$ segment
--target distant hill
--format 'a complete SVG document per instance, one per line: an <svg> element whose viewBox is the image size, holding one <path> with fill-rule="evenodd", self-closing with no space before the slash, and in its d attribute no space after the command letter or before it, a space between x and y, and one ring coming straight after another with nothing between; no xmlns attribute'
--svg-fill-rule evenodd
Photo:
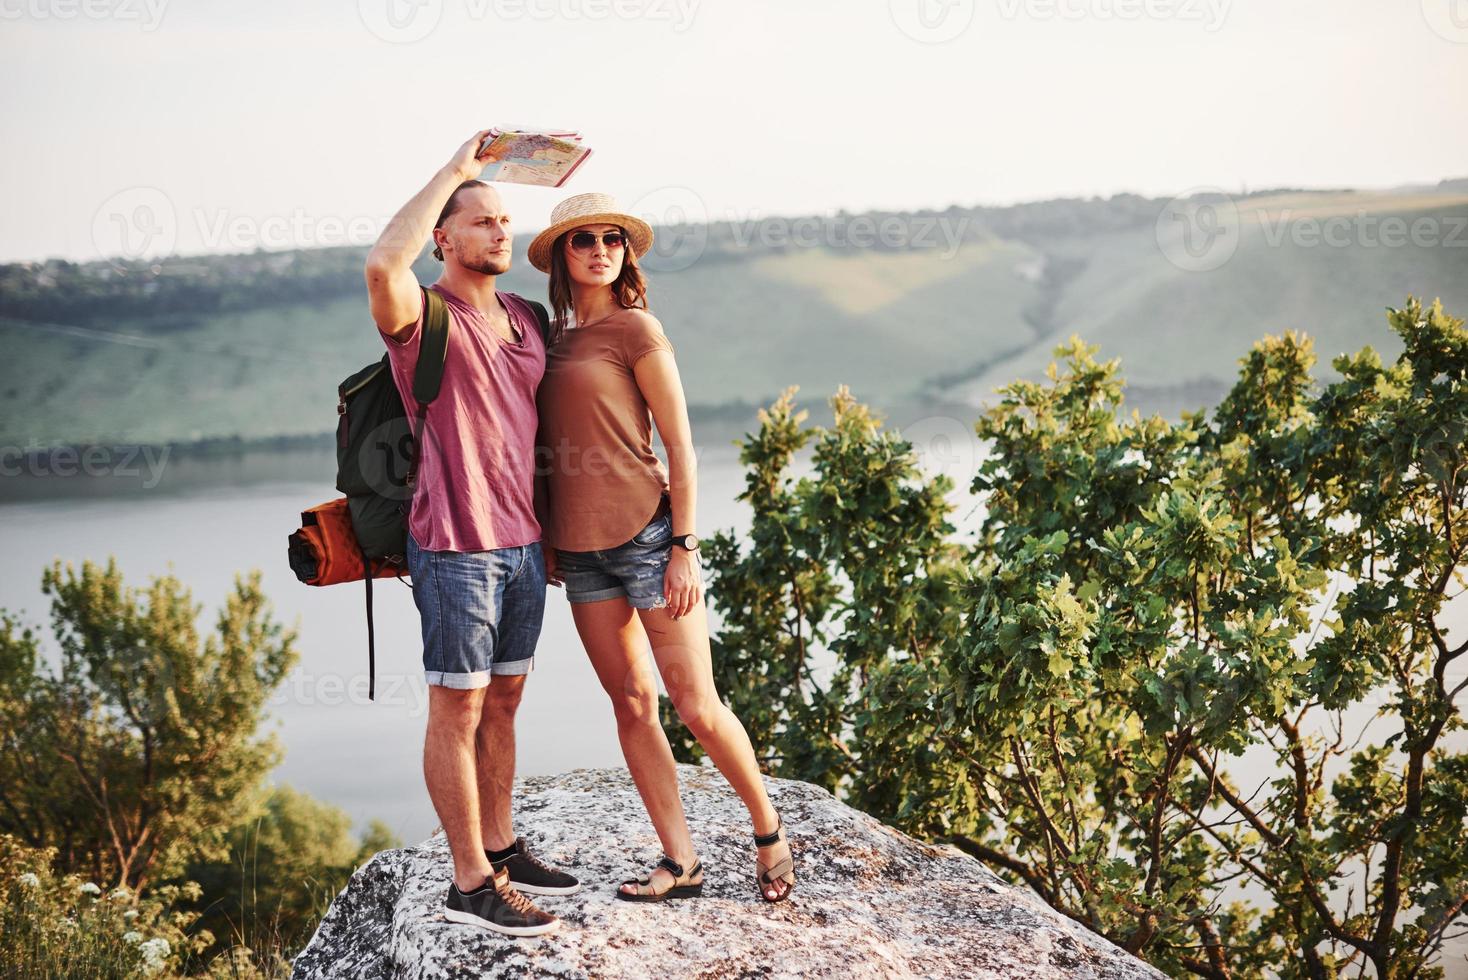
<svg viewBox="0 0 1468 980"><path fill-rule="evenodd" d="M1369 344L1394 354L1381 311L1413 294L1441 298L1451 311L1468 310L1468 180L1390 192L1267 191L1212 202L1201 216L1178 218L1169 202L1130 195L991 208L767 219L755 226L714 225L658 229L674 251L649 257L652 305L676 347L690 403L699 417L746 418L790 383L814 406L845 382L859 398L902 415L937 405L976 404L1014 377L1040 377L1054 345L1074 332L1121 360L1134 402L1171 408L1211 404L1235 376L1236 362L1261 335L1297 328L1314 336L1325 374L1330 356ZM0 266L0 444L29 447L92 442L168 442L235 437L253 440L321 433L332 426L335 383L383 351L367 313L361 273L365 249L340 248L111 263L25 263ZM545 282L522 257L531 235L521 235L515 267L501 287L541 299ZM1220 214L1227 214L1227 261L1203 247ZM440 266L426 255L416 267L429 282Z"/></svg>

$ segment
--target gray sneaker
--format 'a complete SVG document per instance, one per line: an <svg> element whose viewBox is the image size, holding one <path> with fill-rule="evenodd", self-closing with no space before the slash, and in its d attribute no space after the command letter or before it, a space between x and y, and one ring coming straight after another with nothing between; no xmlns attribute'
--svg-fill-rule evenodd
<svg viewBox="0 0 1468 980"><path fill-rule="evenodd" d="M502 868L508 870L511 884L518 890L527 894L547 896L569 895L580 891L582 886L576 878L566 872L550 867L529 852L525 838L517 837L515 841L515 853L492 865L497 872Z"/></svg>
<svg viewBox="0 0 1468 980"><path fill-rule="evenodd" d="M477 926L510 936L535 936L554 931L560 920L540 909L511 885L508 873L501 869L480 887L466 893L459 890L456 884L451 882L445 902L443 915L449 921Z"/></svg>

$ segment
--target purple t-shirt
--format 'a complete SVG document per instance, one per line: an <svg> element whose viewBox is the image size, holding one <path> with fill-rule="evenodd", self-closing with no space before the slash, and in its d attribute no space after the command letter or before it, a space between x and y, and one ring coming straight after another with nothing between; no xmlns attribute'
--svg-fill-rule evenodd
<svg viewBox="0 0 1468 980"><path fill-rule="evenodd" d="M437 284L431 287L445 299L450 319L442 389L427 410L415 491L408 523L409 531L423 550L467 552L521 546L540 540L541 529L534 510L534 456L537 427L536 393L544 372L546 353L535 313L524 299L513 293L497 293L522 341L519 345L502 339L477 309ZM418 408L411 391L419 351L423 312L417 322L402 342L384 336L395 383L411 418Z"/></svg>

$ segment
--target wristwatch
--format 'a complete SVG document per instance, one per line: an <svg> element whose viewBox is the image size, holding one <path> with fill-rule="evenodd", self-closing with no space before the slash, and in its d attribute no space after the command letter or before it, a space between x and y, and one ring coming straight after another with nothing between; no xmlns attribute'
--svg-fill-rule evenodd
<svg viewBox="0 0 1468 980"><path fill-rule="evenodd" d="M696 552L699 548L699 540L694 534L687 534L673 537L671 543L680 547L690 552Z"/></svg>

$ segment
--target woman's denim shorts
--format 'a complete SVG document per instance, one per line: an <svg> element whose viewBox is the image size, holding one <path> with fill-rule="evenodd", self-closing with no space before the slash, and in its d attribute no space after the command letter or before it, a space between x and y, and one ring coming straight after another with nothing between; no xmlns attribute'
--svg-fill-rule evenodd
<svg viewBox="0 0 1468 980"><path fill-rule="evenodd" d="M568 600L573 603L588 603L624 596L631 607L645 609L665 607L664 580L672 543L672 513L668 511L654 519L624 544L605 550L578 552L556 550L556 568L564 583Z"/></svg>

